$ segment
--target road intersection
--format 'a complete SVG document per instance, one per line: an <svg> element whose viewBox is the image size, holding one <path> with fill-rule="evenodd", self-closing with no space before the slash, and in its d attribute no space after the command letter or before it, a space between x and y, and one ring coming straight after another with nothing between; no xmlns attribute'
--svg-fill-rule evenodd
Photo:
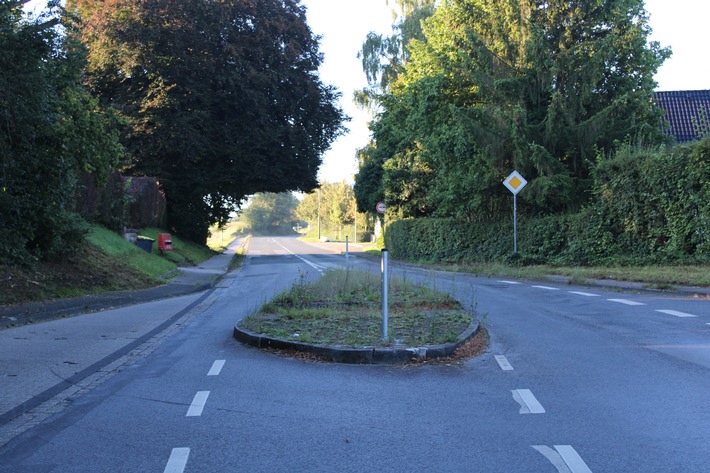
<svg viewBox="0 0 710 473"><path fill-rule="evenodd" d="M710 461L706 394L710 385L710 301L682 293L625 291L598 286L577 286L554 281L536 282L431 271L411 265L395 265L394 274L447 291L475 310L491 335L489 351L460 365L368 366L315 363L280 357L238 344L231 336L233 323L301 277L317 278L321 269L343 265L345 256L322 245L310 246L296 240L258 238L250 242L249 255L242 268L219 279L209 290L175 298L1 331L0 347L14 343L10 356L3 348L3 394L29 370L18 347L32 338L65 351L32 355L45 369L28 377L71 386L0 425L0 472L76 472L127 471L185 472L258 471L456 471L582 473L612 471L705 471ZM361 256L350 261L353 267L377 271L377 262ZM90 360L90 353L110 363L100 366ZM119 353L121 344L128 352L107 359L104 352ZM85 339L72 339L72 322ZM106 325L113 317L121 323Z"/></svg>

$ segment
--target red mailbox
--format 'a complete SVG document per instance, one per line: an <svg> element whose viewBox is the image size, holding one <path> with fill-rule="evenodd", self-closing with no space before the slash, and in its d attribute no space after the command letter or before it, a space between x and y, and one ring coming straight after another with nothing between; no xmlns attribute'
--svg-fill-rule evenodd
<svg viewBox="0 0 710 473"><path fill-rule="evenodd" d="M169 251L173 249L172 246L171 235L162 233L158 235L158 249L161 251Z"/></svg>

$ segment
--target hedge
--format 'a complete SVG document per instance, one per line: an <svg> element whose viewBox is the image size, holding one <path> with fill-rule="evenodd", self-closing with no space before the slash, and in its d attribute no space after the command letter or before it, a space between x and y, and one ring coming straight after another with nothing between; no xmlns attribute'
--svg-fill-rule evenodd
<svg viewBox="0 0 710 473"><path fill-rule="evenodd" d="M520 217L518 227L518 253L514 259L521 262L574 265L649 264L669 262L706 263L710 262L710 140L706 139L695 143L656 151L624 146L613 158L600 161L596 167L594 196L591 203L578 213L537 218ZM490 223L474 223L445 219L425 218L396 221L387 226L386 244L393 257L412 260L444 262L506 262L513 256L513 226L511 213L510 220Z"/></svg>

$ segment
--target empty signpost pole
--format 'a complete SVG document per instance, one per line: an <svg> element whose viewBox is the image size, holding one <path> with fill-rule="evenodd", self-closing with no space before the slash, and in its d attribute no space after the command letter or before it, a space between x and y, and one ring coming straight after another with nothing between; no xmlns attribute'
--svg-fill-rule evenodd
<svg viewBox="0 0 710 473"><path fill-rule="evenodd" d="M346 264L349 263L349 236L346 236L345 247Z"/></svg>
<svg viewBox="0 0 710 473"><path fill-rule="evenodd" d="M388 340L388 251L385 247L382 251L381 269L382 273L382 302L383 324L383 340Z"/></svg>
<svg viewBox="0 0 710 473"><path fill-rule="evenodd" d="M383 340L388 340L388 252L387 248L382 248L382 255L381 267L382 275L382 302L383 324ZM376 206L376 211L383 215L383 240L384 238L384 215L386 210L386 206L384 202L378 202Z"/></svg>

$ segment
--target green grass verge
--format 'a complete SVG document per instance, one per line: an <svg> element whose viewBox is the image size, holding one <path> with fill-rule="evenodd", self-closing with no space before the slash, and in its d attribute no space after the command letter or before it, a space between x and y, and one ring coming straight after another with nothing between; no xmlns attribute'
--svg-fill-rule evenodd
<svg viewBox="0 0 710 473"><path fill-rule="evenodd" d="M351 270L331 270L313 284L298 283L253 314L242 320L240 324L245 329L277 338L319 344L354 347L403 345L410 346L432 345L454 341L471 323L472 315L457 301L447 294L412 284L403 280L392 278L390 282L389 317L389 338L382 340L381 288L379 275Z"/></svg>
<svg viewBox="0 0 710 473"><path fill-rule="evenodd" d="M87 241L99 248L107 255L120 260L130 267L144 274L157 279L165 278L175 271L175 264L167 259L163 258L156 254L148 254L135 245L128 242L120 235L112 231L100 226L93 226L91 231L87 236Z"/></svg>
<svg viewBox="0 0 710 473"><path fill-rule="evenodd" d="M182 239L176 235L171 235L171 238L173 250L161 252L158 248L158 233L166 233L166 231L158 228L145 228L140 231L139 235L148 237L155 240L153 245L151 254L166 259L177 266L186 266L195 265L210 258L217 253L208 248Z"/></svg>
<svg viewBox="0 0 710 473"><path fill-rule="evenodd" d="M593 279L627 281L645 283L649 288L666 289L671 289L676 286L687 286L710 287L710 266L701 265L689 266L639 266L579 267L565 267L541 265L517 267L500 264L489 263L485 264L468 264L432 265L440 269L448 271L537 279L543 279L550 275L555 275L568 277L572 283L582 283Z"/></svg>

